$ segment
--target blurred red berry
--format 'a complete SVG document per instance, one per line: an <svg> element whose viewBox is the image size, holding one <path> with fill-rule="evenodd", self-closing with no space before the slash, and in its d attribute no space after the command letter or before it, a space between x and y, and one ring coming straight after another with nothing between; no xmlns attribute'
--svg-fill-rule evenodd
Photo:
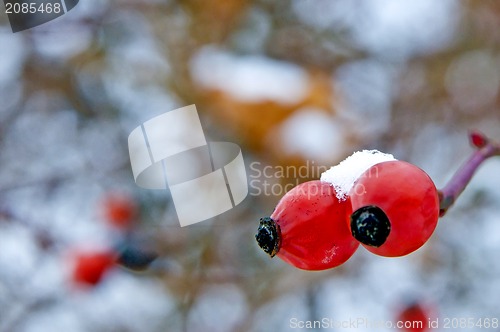
<svg viewBox="0 0 500 332"><path fill-rule="evenodd" d="M105 198L103 202L104 218L112 225L118 228L123 229L129 227L132 222L136 216L137 212L137 208L136 204L133 199L129 196L121 194L110 194Z"/></svg>
<svg viewBox="0 0 500 332"><path fill-rule="evenodd" d="M76 254L74 258L74 268L72 276L75 283L89 285L95 285L99 283L106 272L115 264L116 258L116 253L109 251L98 251L96 252L84 252Z"/></svg>
<svg viewBox="0 0 500 332"><path fill-rule="evenodd" d="M409 332L422 332L429 331L429 317L430 313L421 303L415 302L407 306L402 309L399 313L397 317L398 322L400 322L401 330Z"/></svg>
<svg viewBox="0 0 500 332"><path fill-rule="evenodd" d="M338 266L348 260L360 245L352 236L348 227L348 219L351 212L351 205L349 199L341 201L337 198L335 190L330 184L318 180L304 183L297 186L285 194L270 217L262 218L256 237L259 246L272 257L276 255L288 263L296 267L307 270L322 270Z"/></svg>
<svg viewBox="0 0 500 332"><path fill-rule="evenodd" d="M431 236L437 224L439 213L439 200L437 190L432 180L423 170L409 163L401 161L388 161L374 165L363 174L355 183L350 193L353 212L351 216L350 226L353 236L358 240L371 252L383 256L393 257L406 255L420 248Z"/></svg>

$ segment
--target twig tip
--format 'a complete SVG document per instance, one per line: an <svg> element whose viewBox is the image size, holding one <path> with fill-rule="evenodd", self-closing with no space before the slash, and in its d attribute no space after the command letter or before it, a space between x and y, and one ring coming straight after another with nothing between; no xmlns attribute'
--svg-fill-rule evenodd
<svg viewBox="0 0 500 332"><path fill-rule="evenodd" d="M472 145L478 148L482 148L488 144L488 139L484 134L477 130L471 130L469 134L470 141Z"/></svg>

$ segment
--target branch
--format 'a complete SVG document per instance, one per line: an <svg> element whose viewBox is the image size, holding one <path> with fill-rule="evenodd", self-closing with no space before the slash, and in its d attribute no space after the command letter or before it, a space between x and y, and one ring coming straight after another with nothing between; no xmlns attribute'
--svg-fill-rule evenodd
<svg viewBox="0 0 500 332"><path fill-rule="evenodd" d="M472 131L469 135L470 142L476 149L470 157L456 172L445 186L444 188L439 191L440 207L440 217L444 216L448 210L463 191L470 181L472 177L481 164L487 159L494 156L500 156L500 143L491 141L490 139L483 134L477 131Z"/></svg>

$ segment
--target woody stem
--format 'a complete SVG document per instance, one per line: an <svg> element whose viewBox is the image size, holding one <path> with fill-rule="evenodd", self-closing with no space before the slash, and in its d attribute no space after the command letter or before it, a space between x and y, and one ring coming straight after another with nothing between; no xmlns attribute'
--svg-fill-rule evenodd
<svg viewBox="0 0 500 332"><path fill-rule="evenodd" d="M500 144L492 141L480 132L474 131L469 136L472 144L476 149L469 158L455 173L446 185L439 191L440 207L440 217L444 216L448 210L466 187L477 170L482 163L489 158L495 156L500 156Z"/></svg>

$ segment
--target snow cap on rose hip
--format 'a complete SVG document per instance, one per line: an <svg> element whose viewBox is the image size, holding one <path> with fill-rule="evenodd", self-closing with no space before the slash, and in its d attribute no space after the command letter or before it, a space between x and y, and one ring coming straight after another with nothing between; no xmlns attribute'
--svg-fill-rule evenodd
<svg viewBox="0 0 500 332"><path fill-rule="evenodd" d="M345 200L355 183L362 174L372 166L381 162L387 161L396 160L392 154L383 153L377 150L364 150L355 152L337 165L322 173L320 180L329 184L335 188L337 198L341 200Z"/></svg>
<svg viewBox="0 0 500 332"><path fill-rule="evenodd" d="M373 166L383 162L396 160L392 154L383 153L377 150L363 150L354 153L343 161L337 165L332 167L321 175L321 181L326 182L333 186L336 190L338 199L344 200L353 192L363 192L364 188L360 186L355 187L359 178L365 176L373 176L370 173L366 174ZM350 219L356 221L350 225L352 234L360 243L378 246L384 243L389 234L391 227L390 223L384 212L376 206L366 206L353 212Z"/></svg>

